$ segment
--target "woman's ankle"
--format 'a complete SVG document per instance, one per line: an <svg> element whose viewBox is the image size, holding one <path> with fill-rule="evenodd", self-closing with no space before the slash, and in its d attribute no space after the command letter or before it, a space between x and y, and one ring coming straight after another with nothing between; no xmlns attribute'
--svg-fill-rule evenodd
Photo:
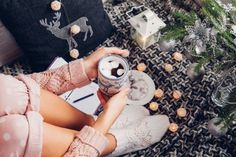
<svg viewBox="0 0 236 157"><path fill-rule="evenodd" d="M102 152L101 157L106 156L110 154L114 151L115 151L115 150L117 146L117 141L114 135L110 133L108 133L105 135L109 141L109 143L106 149Z"/></svg>

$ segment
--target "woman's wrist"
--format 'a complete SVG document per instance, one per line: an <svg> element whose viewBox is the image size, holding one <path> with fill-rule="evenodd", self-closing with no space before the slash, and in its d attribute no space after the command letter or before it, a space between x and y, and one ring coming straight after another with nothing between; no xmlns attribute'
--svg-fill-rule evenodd
<svg viewBox="0 0 236 157"><path fill-rule="evenodd" d="M91 63L85 58L83 58L83 63L85 72L90 80L92 80L96 78L97 74L96 69L94 69Z"/></svg>

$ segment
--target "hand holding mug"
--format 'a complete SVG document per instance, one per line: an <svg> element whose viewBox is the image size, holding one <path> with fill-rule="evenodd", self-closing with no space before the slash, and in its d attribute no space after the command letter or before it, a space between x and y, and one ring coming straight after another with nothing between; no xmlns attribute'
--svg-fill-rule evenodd
<svg viewBox="0 0 236 157"><path fill-rule="evenodd" d="M123 55L127 55L129 52L126 50L122 50L118 48L114 47L106 48L107 47L103 47L98 49L90 55L84 59L84 65L85 71L89 78L89 79L93 79L97 77L98 73L98 63L101 58L107 55L112 54Z"/></svg>
<svg viewBox="0 0 236 157"><path fill-rule="evenodd" d="M109 97L105 95L100 91L97 92L99 98L102 105L103 105L103 109L109 111L107 112L111 112L114 117L118 117L121 112L122 112L124 108L127 103L127 97L130 90L129 88L124 88L126 89L123 89L118 93L109 98Z"/></svg>

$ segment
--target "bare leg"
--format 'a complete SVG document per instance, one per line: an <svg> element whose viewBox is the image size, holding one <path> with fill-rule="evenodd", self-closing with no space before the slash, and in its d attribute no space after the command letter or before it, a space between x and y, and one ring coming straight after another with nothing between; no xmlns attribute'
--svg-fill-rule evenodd
<svg viewBox="0 0 236 157"><path fill-rule="evenodd" d="M83 126L87 125L92 126L94 122L92 116L86 114L73 107L64 100L56 95L48 91L41 89L40 102L40 112L43 117L45 122L58 126L73 129L80 130Z"/></svg>
<svg viewBox="0 0 236 157"><path fill-rule="evenodd" d="M110 134L106 134L107 139L108 137L109 142L108 146L106 148L101 155L101 156L105 156L111 153L115 150L116 146L117 146L115 137Z"/></svg>
<svg viewBox="0 0 236 157"><path fill-rule="evenodd" d="M44 123L43 126L43 144L42 157L60 157L64 155L68 149L73 140L74 140L75 134L79 134L79 131L72 130L59 127L46 123ZM105 149L102 155L105 155L110 153L114 150L116 146L116 142L114 137L108 134L105 136L108 138L109 142L108 146Z"/></svg>

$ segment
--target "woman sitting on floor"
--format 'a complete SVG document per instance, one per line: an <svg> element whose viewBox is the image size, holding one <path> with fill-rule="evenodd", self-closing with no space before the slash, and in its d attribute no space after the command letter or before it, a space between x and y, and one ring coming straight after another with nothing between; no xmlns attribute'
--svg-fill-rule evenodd
<svg viewBox="0 0 236 157"><path fill-rule="evenodd" d="M74 108L64 100L56 96L70 90L87 85L93 79L97 77L97 66L98 62L104 55L115 54L121 55L128 52L117 48L100 48L85 59L76 60L57 69L26 75L21 74L16 77L0 74L0 138L0 157L58 157L62 156L69 157L89 156L90 157L110 155L108 156L115 156L145 148L159 141L166 131L168 127L169 123L167 116L161 115L150 116L148 111L143 106L126 106L127 95L130 89L124 89L112 97L107 102L102 93L97 92L104 109L98 117L86 114Z"/></svg>

